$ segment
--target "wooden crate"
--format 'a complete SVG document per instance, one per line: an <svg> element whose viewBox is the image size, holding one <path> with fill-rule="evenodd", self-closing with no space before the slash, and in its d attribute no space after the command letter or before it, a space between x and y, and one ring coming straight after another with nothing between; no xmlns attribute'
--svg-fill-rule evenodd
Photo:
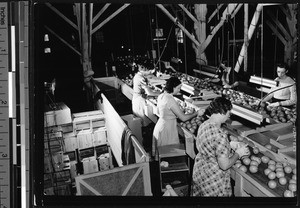
<svg viewBox="0 0 300 208"><path fill-rule="evenodd" d="M91 129L103 127L105 126L105 116L101 110L96 110L94 111L90 111L73 114L73 130L76 131L86 130Z"/></svg>
<svg viewBox="0 0 300 208"><path fill-rule="evenodd" d="M112 169L114 166L113 167L112 156L111 149L109 143L106 144L98 146L95 147L96 156L98 159L99 165L99 169L102 170L106 170L106 167L108 163L108 169Z"/></svg>
<svg viewBox="0 0 300 208"><path fill-rule="evenodd" d="M71 112L69 107L64 104L65 103L59 102L61 103L56 103L50 104L45 106L44 119L44 126L47 127L60 125L70 123L72 122Z"/></svg>
<svg viewBox="0 0 300 208"><path fill-rule="evenodd" d="M79 150L78 151L78 160L81 161L85 158L87 158L91 157L96 156L95 153L95 148L93 147L88 148Z"/></svg>
<svg viewBox="0 0 300 208"><path fill-rule="evenodd" d="M94 129L93 132L93 145L96 146L102 145L107 143L107 132L105 127L100 127L102 128Z"/></svg>
<svg viewBox="0 0 300 208"><path fill-rule="evenodd" d="M78 149L85 149L91 147L93 147L93 131L89 129L87 130L82 130L77 133Z"/></svg>
<svg viewBox="0 0 300 208"><path fill-rule="evenodd" d="M101 154L98 158L98 160L99 170L102 171L110 169L110 163L111 157L109 153L104 153L106 154Z"/></svg>
<svg viewBox="0 0 300 208"><path fill-rule="evenodd" d="M150 178L149 163L141 163L133 164L108 170L98 172L90 174L80 175L75 178L77 193L77 195L88 195L121 196L152 196Z"/></svg>
<svg viewBox="0 0 300 208"><path fill-rule="evenodd" d="M74 132L70 132L72 133L68 133L63 135L64 139L63 138L64 142L64 151L67 152L76 151L74 150L78 149L78 142L77 137Z"/></svg>
<svg viewBox="0 0 300 208"><path fill-rule="evenodd" d="M83 173L85 174L97 172L99 171L98 163L96 159L96 157L91 157L89 158L85 158L82 160L83 166Z"/></svg>
<svg viewBox="0 0 300 208"><path fill-rule="evenodd" d="M57 172L44 174L44 186L45 190L47 188L64 185L72 183L71 182L70 170L62 170Z"/></svg>

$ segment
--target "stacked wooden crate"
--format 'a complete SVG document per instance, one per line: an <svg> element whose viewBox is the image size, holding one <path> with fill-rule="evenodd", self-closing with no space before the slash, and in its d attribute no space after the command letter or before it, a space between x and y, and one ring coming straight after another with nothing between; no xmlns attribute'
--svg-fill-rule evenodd
<svg viewBox="0 0 300 208"><path fill-rule="evenodd" d="M107 141L107 134L105 126L105 119L102 111L93 111L71 114L67 106L62 103L52 104L56 106L51 112L47 111L45 112L44 155L44 192L48 195L71 195L75 193L71 189L75 187L75 177L79 174L85 174L109 169L113 167L110 147Z"/></svg>
<svg viewBox="0 0 300 208"><path fill-rule="evenodd" d="M105 118L103 112L99 110L95 111L92 111L74 114L73 115L73 129L77 137L78 150L79 160L82 163L83 169L82 173L84 174L96 172L103 170L109 169L113 167L112 163L111 150L107 140L107 134L105 126Z"/></svg>
<svg viewBox="0 0 300 208"><path fill-rule="evenodd" d="M47 195L71 195L71 188L70 165L70 160L68 155L64 155L64 148L63 133L61 125L56 125L57 121L56 122L55 117L59 118L59 123L62 124L71 120L71 118L65 118L60 114L64 114L64 116L68 117L68 108L63 108L67 110L59 110L60 112L45 113L45 118L46 122L44 134L44 193Z"/></svg>

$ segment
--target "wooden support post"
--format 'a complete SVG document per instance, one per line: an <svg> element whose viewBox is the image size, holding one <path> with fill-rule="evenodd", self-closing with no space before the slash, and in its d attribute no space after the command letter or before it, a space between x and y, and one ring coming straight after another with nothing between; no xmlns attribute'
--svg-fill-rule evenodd
<svg viewBox="0 0 300 208"><path fill-rule="evenodd" d="M89 16L90 14L89 18L90 16L89 21L89 34L88 32L89 36L88 40L89 42L89 57L91 57L92 41L92 26L93 22L92 24L93 17L92 19L93 15L93 3L88 4L90 5L89 10L90 8Z"/></svg>
<svg viewBox="0 0 300 208"><path fill-rule="evenodd" d="M248 40L251 40L253 34L255 29L261 13L263 6L263 4L258 4L250 25L248 33ZM246 47L245 43L244 43L240 52L240 54L238 58L238 60L235 66L234 70L239 73L240 67L244 59L245 51Z"/></svg>
<svg viewBox="0 0 300 208"><path fill-rule="evenodd" d="M207 5L205 4L197 4L194 9L196 15L197 21L198 22L194 23L194 27L197 39L202 43L205 42L207 36L206 33L206 23ZM207 64L207 58L204 52L200 50L200 47L193 45L196 55L196 61L199 65L203 65Z"/></svg>
<svg viewBox="0 0 300 208"><path fill-rule="evenodd" d="M249 43L248 36L248 4L245 3L244 6L244 40L245 46L244 63L244 71L247 72L248 60L248 47Z"/></svg>

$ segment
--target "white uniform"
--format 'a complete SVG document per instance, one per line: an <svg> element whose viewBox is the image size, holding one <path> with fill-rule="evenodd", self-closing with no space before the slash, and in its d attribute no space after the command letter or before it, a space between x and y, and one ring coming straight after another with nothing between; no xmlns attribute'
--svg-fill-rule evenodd
<svg viewBox="0 0 300 208"><path fill-rule="evenodd" d="M289 106L295 104L296 104L297 100L296 87L295 81L291 78L288 76L287 75L284 79L276 78L275 81L279 82L278 86L276 87L271 88L270 92L272 92L275 90L282 88L284 89L276 91L267 96L266 100L270 100L273 96L275 99L282 100L281 103L282 106ZM289 86L291 87L286 88L283 87ZM291 84L292 86L290 86Z"/></svg>
<svg viewBox="0 0 300 208"><path fill-rule="evenodd" d="M157 101L157 106L158 110L159 118L155 126L153 133L153 137L156 142L157 142L157 146L161 146L180 143L179 138L177 126L177 118L176 116L171 109L172 106L177 105L178 105L172 94L165 92L158 96Z"/></svg>
<svg viewBox="0 0 300 208"><path fill-rule="evenodd" d="M145 114L146 98L145 100L146 95L144 90L142 87L143 84L145 84L145 79L140 72L137 72L133 79L133 91L134 91L132 99L132 111L134 115L142 119L142 125L145 126L149 125L151 122L151 121Z"/></svg>

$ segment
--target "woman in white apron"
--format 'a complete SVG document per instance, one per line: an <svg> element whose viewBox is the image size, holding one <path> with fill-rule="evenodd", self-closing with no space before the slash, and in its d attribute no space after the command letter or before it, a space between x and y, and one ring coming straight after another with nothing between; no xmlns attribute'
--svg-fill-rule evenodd
<svg viewBox="0 0 300 208"><path fill-rule="evenodd" d="M184 122L204 113L204 110L199 110L197 113L196 111L192 113L186 114L180 109L179 105L173 96L179 93L182 85L181 81L176 77L172 77L167 80L165 88L163 93L158 96L157 101L157 106L158 110L159 118L155 126L153 133L153 138L152 155L157 157L157 147L167 145L176 144L180 143L179 138L177 126L177 118Z"/></svg>
<svg viewBox="0 0 300 208"><path fill-rule="evenodd" d="M142 126L145 127L149 125L152 122L145 114L146 99L147 95L152 96L157 96L161 93L151 90L147 83L147 78L145 77L153 72L150 70L142 64L136 64L137 69L138 67L138 71L135 75L133 79L133 90L132 105L132 109L133 115L134 115L142 119Z"/></svg>

